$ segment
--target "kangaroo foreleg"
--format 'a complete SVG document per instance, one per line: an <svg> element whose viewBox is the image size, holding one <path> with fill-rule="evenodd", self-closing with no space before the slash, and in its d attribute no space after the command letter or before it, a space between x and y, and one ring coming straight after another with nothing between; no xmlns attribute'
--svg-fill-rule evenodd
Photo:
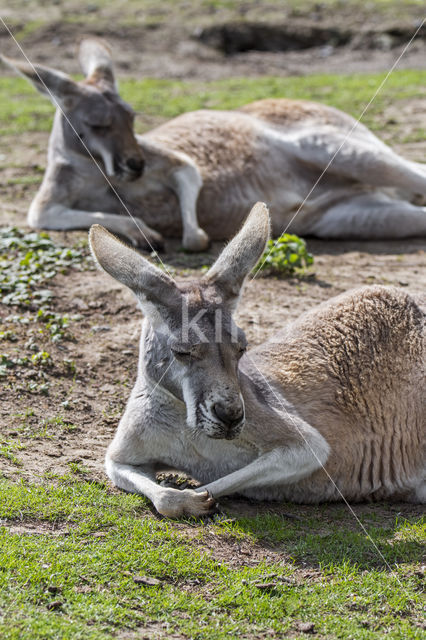
<svg viewBox="0 0 426 640"><path fill-rule="evenodd" d="M196 516L206 515L215 507L215 501L206 490L199 492L189 489L180 490L167 487L163 487L156 483L154 467L148 464L137 466L120 463L107 456L106 461L106 472L116 486L128 492L143 495L150 499L159 513L167 517Z"/></svg>
<svg viewBox="0 0 426 640"><path fill-rule="evenodd" d="M176 170L171 176L173 188L178 197L180 206L183 228L183 237L182 241L183 247L191 251L202 251L206 250L209 244L209 239L206 233L199 227L196 210L197 200L202 184L202 179L197 169L193 165L187 164Z"/></svg>
<svg viewBox="0 0 426 640"><path fill-rule="evenodd" d="M198 491L206 491L215 498L246 490L254 494L253 489L264 487L292 484L310 475L324 464L328 455L328 444L319 436L323 441L319 447L308 442L295 446L291 446L284 448L277 448L261 456L246 466L232 473L201 487Z"/></svg>
<svg viewBox="0 0 426 640"><path fill-rule="evenodd" d="M135 247L152 249L161 248L163 244L161 235L146 225L141 219L128 216L109 213L85 211L71 208L61 204L52 204L43 209L31 206L28 216L28 223L32 228L40 229L62 231L81 229L87 229L94 224L101 224L110 231L126 237Z"/></svg>

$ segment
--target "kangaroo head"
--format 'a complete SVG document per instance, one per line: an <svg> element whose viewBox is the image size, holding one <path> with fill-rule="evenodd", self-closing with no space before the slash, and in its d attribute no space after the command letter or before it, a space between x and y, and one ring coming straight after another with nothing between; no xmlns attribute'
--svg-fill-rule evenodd
<svg viewBox="0 0 426 640"><path fill-rule="evenodd" d="M240 391L238 363L247 345L244 332L235 325L232 317L244 281L263 253L269 234L269 216L266 204L256 203L241 230L225 248L209 271L202 278L188 282L176 282L133 250L123 244L101 226L93 225L90 232L90 245L96 260L108 273L131 289L135 294L146 317L142 338L140 368L154 385L160 385L186 405L188 425L195 430L201 430L210 437L232 439L239 434L244 423L244 404Z"/></svg>
<svg viewBox="0 0 426 640"><path fill-rule="evenodd" d="M144 162L143 155L135 137L133 129L134 113L131 107L120 98L115 84L111 57L108 47L103 41L95 39L85 39L80 44L79 59L86 76L84 80L77 82L64 73L44 66L31 64L2 57L3 61L23 75L43 94L49 97L58 110L58 118L62 132L64 150L87 156L89 152L103 163L107 175L121 180L130 181L139 178L143 172Z"/></svg>

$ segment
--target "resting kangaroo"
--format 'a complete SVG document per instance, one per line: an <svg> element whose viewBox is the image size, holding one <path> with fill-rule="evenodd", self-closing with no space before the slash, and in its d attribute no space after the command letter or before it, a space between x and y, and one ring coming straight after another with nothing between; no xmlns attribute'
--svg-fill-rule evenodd
<svg viewBox="0 0 426 640"><path fill-rule="evenodd" d="M357 125L314 190L310 190L355 124L355 119L334 108L310 102L281 99L260 100L233 111L203 110L184 114L143 135L133 135L133 110L118 96L109 50L101 41L91 39L82 41L79 58L87 78L79 83L57 71L37 65L34 69L25 63L5 59L45 94L47 87L60 107L57 111L49 143L48 162L43 182L29 210L28 222L31 227L60 230L87 228L97 222L129 239L134 246L161 245L161 233L169 237L183 235L183 246L190 250L206 250L209 239L220 240L232 238L250 208L259 197L270 204L273 236L281 235L306 197L303 207L291 224L291 232L325 238L397 238L426 235L426 166L401 158L361 124ZM121 203L86 150L97 159L120 198ZM123 215L125 208L138 219L143 235L129 216Z"/></svg>
<svg viewBox="0 0 426 640"><path fill-rule="evenodd" d="M242 228L207 273L198 280L179 284L97 224L90 231L91 248L100 266L134 292L144 313L137 380L116 434L106 454L106 472L117 487L147 496L164 516L199 515L210 512L217 498L235 492L260 499L283 499L307 503L339 500L392 499L425 502L424 436L426 417L425 370L425 316L414 300L399 289L374 286L345 293L307 312L269 341L246 353L245 333L234 325L232 317L244 279L262 255L270 230L267 206L257 203ZM155 483L156 471L173 468L188 473L203 484L198 490L166 488Z"/></svg>

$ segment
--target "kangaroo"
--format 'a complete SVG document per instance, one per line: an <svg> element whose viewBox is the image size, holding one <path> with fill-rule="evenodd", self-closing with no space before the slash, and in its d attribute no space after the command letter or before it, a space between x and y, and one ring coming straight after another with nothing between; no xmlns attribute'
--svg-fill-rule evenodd
<svg viewBox="0 0 426 640"><path fill-rule="evenodd" d="M96 222L129 239L134 246L162 246L161 234L171 237L183 234L183 248L195 251L206 250L210 240L228 240L236 233L249 209L259 198L270 204L273 236L278 236L291 224L292 233L330 238L384 239L426 235L426 166L400 157L361 124L337 109L312 102L283 99L261 100L232 111L201 110L184 114L143 135L133 134L133 110L118 96L111 57L107 44L95 39L84 39L80 46L80 62L87 77L80 83L57 71L4 58L6 62L25 76L58 106L49 143L47 168L42 184L29 209L28 222L31 227L60 230L87 228ZM331 161L325 173L313 191L313 186ZM107 174L110 186L99 168ZM128 212L137 222L122 214Z"/></svg>
<svg viewBox="0 0 426 640"><path fill-rule="evenodd" d="M266 205L258 202L235 238L227 245L209 271L197 281L178 283L100 226L95 224L90 231L90 249L101 267L134 292L144 314L137 379L118 429L106 455L106 473L117 487L147 496L161 515L172 517L208 514L219 497L236 493L255 498L314 503L323 501L395 499L416 502L426 502L424 439L426 421L425 366L425 315L414 299L401 290L380 286L370 286L345 293L305 313L270 340L248 352L246 338L232 318L244 280L261 256L269 235L270 220ZM182 470L201 482L201 488L180 490L160 486L155 482L156 472L166 469Z"/></svg>

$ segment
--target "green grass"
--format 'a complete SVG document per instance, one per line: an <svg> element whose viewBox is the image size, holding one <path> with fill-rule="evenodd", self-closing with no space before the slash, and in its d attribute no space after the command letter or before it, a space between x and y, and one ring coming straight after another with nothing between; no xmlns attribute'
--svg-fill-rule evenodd
<svg viewBox="0 0 426 640"><path fill-rule="evenodd" d="M298 522L271 515L207 525L199 529L195 538L186 537L186 529L151 516L144 499L136 496L111 493L101 484L86 482L69 476L35 486L0 481L1 494L0 517L7 526L0 527L0 634L3 640L43 640L65 638L90 640L112 638L121 630L136 631L153 623L163 624L168 634L175 632L189 638L214 639L258 636L269 629L278 638L294 628L295 621L312 621L320 637L357 638L423 638L422 630L412 622L420 621L421 611L420 579L413 570L413 563L420 560L423 528L420 522L394 519L386 528L365 520L365 525L393 570L386 567L366 536L341 508L334 508L333 520L327 519L329 508L312 508L312 516ZM204 536L213 534L219 545L231 544L234 539L258 546L274 544L286 556L275 563L260 562L256 567L238 567L216 558ZM135 582L135 576L157 578L161 583L151 586ZM26 532L17 533L7 528L9 524L28 528Z"/></svg>
<svg viewBox="0 0 426 640"><path fill-rule="evenodd" d="M235 108L251 101L268 97L298 98L319 101L339 108L358 117L384 78L386 74L352 74L348 75L318 75L306 77L287 77L234 78L211 82L195 82L146 78L141 80L126 79L120 82L121 95L137 110L161 122L187 111L203 108L226 109ZM52 123L53 108L47 99L42 97L22 78L5 77L0 79L0 135L16 135L30 131L49 131ZM374 129L379 130L384 127L382 116L383 110L388 105L395 105L400 100L426 94L426 71L394 71L365 115L363 121ZM145 127L141 121L137 122L137 129L142 132Z"/></svg>
<svg viewBox="0 0 426 640"><path fill-rule="evenodd" d="M18 441L4 441L0 440L0 456L12 462L13 465L19 466L22 464L20 460L16 455L16 451L21 451L19 450L25 449L25 445L24 445Z"/></svg>

